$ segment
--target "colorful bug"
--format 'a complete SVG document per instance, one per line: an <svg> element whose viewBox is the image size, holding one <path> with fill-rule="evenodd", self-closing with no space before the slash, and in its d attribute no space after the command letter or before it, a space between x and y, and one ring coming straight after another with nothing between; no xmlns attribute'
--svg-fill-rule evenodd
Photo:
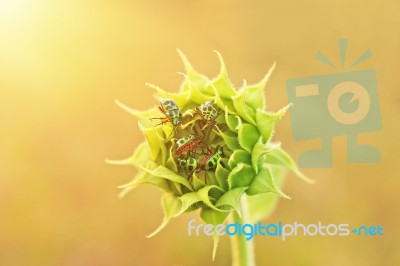
<svg viewBox="0 0 400 266"><path fill-rule="evenodd" d="M218 115L218 111L215 107L213 102L207 101L200 105L200 107L197 107L195 111L195 112L201 116L202 120L206 122L206 124L210 124L212 125L216 124L216 120L215 120Z"/></svg>
<svg viewBox="0 0 400 266"><path fill-rule="evenodd" d="M161 125L170 122L174 127L174 128L176 132L177 128L181 123L180 118L181 118L181 114L179 109L176 103L171 99L161 99L160 102L159 110L165 115L165 117L157 118L151 118L151 120L156 119L160 119L161 121L162 122L155 126Z"/></svg>
<svg viewBox="0 0 400 266"><path fill-rule="evenodd" d="M180 156L177 160L178 167L179 171L186 173L189 178L197 169L199 164L199 163L197 159L191 156Z"/></svg>
<svg viewBox="0 0 400 266"><path fill-rule="evenodd" d="M218 146L215 152L211 152L207 155L205 157L200 164L199 169L201 170L208 171L215 170L217 166L217 164L220 158L224 155L223 152L222 147Z"/></svg>
<svg viewBox="0 0 400 266"><path fill-rule="evenodd" d="M192 134L190 134L186 136L181 138L177 141L177 148L175 152L175 155L178 156L182 154L183 152L188 151L189 153L192 152L192 149L201 145L202 145L202 140L194 135Z"/></svg>

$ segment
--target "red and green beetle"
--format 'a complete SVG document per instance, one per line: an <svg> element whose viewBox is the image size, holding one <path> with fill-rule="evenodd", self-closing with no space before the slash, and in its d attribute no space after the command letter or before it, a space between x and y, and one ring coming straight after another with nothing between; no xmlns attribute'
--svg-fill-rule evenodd
<svg viewBox="0 0 400 266"><path fill-rule="evenodd" d="M178 169L180 172L184 172L188 177L191 177L194 172L198 169L199 164L198 160L194 157L190 156L179 156L181 157L177 158L177 163Z"/></svg>
<svg viewBox="0 0 400 266"><path fill-rule="evenodd" d="M155 118L151 118L151 120L156 119L160 119L161 121L162 122L155 126L158 126L170 122L174 127L175 132L177 131L177 127L182 124L181 123L181 114L179 108L175 102L171 99L161 99L160 102L159 110L165 115L165 117Z"/></svg>
<svg viewBox="0 0 400 266"><path fill-rule="evenodd" d="M216 120L215 120L219 114L218 111L213 102L207 101L200 105L200 107L197 107L195 111L197 114L201 116L201 120L205 122L207 124L214 125L216 124Z"/></svg>
<svg viewBox="0 0 400 266"><path fill-rule="evenodd" d="M175 153L176 157L177 156L181 155L184 152L192 153L194 148L198 147L202 145L202 139L198 137L197 138L194 134L190 134L186 136L179 139L178 140L176 143L177 143L177 147Z"/></svg>
<svg viewBox="0 0 400 266"><path fill-rule="evenodd" d="M217 146L216 150L213 152L211 152L205 156L205 157L201 162L199 166L199 170L210 171L215 170L217 166L219 160L224 154L221 146Z"/></svg>

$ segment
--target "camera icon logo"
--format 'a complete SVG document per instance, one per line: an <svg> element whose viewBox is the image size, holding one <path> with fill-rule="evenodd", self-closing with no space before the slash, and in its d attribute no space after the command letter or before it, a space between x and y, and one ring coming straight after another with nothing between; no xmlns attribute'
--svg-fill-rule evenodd
<svg viewBox="0 0 400 266"><path fill-rule="evenodd" d="M332 167L332 137L343 135L347 136L347 162L352 163L376 163L380 161L380 151L374 146L357 144L357 135L361 133L379 131L382 127L379 104L376 74L374 70L369 70L352 71L318 76L289 79L287 83L287 91L289 102L294 103L291 112L291 122L294 139L300 140L322 139L322 147L318 150L309 150L302 153L299 159L300 167L321 168ZM342 65L344 64L347 41L342 39L339 43L341 49ZM368 49L352 66L357 65L373 54ZM328 65L334 66L322 53L318 53L316 58Z"/></svg>

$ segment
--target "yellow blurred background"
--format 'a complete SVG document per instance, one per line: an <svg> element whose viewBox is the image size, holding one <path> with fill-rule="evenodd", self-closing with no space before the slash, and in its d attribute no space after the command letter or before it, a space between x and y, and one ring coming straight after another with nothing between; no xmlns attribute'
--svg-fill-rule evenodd
<svg viewBox="0 0 400 266"><path fill-rule="evenodd" d="M348 60L353 61L369 47L374 55L356 69L376 69L383 125L382 131L360 135L361 142L376 145L382 152L382 161L378 164L347 164L346 159L346 138L341 136L334 139L334 167L327 169L303 169L306 174L318 182L311 186L290 175L283 189L293 200L281 200L276 211L267 222L348 223L355 225L381 225L384 229L384 237L298 237L285 240L257 237L255 241L258 265L396 265L400 262L399 197L400 173L399 150L400 81L397 74L400 58L400 2L395 0L356 1L276 1L181 0L171 1L102 1L0 0L0 265L230 265L229 240L223 237L215 262L211 264L212 240L206 237L187 237L187 222L193 218L199 219L196 212L173 220L164 231L150 239L145 238L162 220L160 202L161 191L150 186L142 186L121 200L118 196L117 186L130 180L136 172L135 168L111 166L104 163L105 158L119 159L127 157L143 138L134 119L114 104L116 98L135 109L146 109L157 104L145 82L151 82L175 92L182 80L176 72L184 70L175 48L181 48L199 71L211 76L218 74L218 60L212 50L219 50L225 59L232 82L239 86L244 78L250 83L258 82L273 62L277 61L277 67L267 87L268 110L276 110L287 103L286 80L290 78L336 73L313 58L320 49L336 64L340 61L338 39L349 38ZM283 141L283 147L296 158L303 151L318 145L318 141L296 142L291 135L289 114L278 125L276 139Z"/></svg>

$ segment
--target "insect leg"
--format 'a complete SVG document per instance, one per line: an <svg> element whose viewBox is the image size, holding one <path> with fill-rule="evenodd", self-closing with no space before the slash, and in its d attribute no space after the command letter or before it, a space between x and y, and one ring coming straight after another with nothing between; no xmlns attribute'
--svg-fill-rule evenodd
<svg viewBox="0 0 400 266"><path fill-rule="evenodd" d="M150 118L150 120L159 119L164 120L162 119L166 119L166 117L160 117L156 118Z"/></svg>
<svg viewBox="0 0 400 266"><path fill-rule="evenodd" d="M158 124L153 127L156 127L162 125L169 122L170 121L166 118L162 118L164 119Z"/></svg>

